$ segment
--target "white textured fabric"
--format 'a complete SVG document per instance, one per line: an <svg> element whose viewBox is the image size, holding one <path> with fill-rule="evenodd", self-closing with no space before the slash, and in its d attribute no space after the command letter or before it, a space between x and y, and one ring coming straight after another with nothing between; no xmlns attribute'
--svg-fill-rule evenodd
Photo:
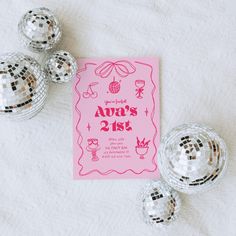
<svg viewBox="0 0 236 236"><path fill-rule="evenodd" d="M191 121L204 123L216 129L226 141L230 155L229 167L225 177L215 188L204 193L192 196L182 195L183 205L180 218L171 226L161 229L153 228L143 223L138 206L137 196L148 180L73 181L72 176L72 101L71 84L57 85L52 83L46 105L40 114L31 120L20 122L0 122L0 236L26 236L30 235L51 236L79 236L132 236L170 235L193 236L219 235L231 236L236 235L235 227L236 217L236 148L235 144L236 126L236 103L236 0L116 0L66 0L9 0L0 2L0 43L1 53L12 51L21 51L39 57L23 49L17 38L17 24L22 14L34 7L45 6L55 11L62 23L64 32L63 40L59 48L69 51L78 57L160 56L161 60L161 115L162 135L177 125Z"/></svg>

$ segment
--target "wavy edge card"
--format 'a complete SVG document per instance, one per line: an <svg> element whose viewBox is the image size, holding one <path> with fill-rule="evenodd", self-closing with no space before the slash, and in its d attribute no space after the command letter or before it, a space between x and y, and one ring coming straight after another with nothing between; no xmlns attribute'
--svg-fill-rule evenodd
<svg viewBox="0 0 236 236"><path fill-rule="evenodd" d="M115 58L101 59L88 58L78 60L78 72L73 84L73 130L74 174L74 179L95 179L126 178L157 178L159 175L157 164L157 155L160 139L160 123L159 78L159 62L158 58L127 58L113 59Z"/></svg>

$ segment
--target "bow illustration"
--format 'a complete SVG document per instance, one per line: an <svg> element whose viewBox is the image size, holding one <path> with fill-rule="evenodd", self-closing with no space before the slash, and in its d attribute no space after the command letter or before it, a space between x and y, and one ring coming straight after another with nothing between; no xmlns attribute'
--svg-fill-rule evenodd
<svg viewBox="0 0 236 236"><path fill-rule="evenodd" d="M121 77L126 77L130 74L134 73L136 70L136 69L129 61L123 60L121 60L119 61L114 62L110 61L106 61L99 66L95 69L95 73L96 75L101 77L102 78L106 78L115 70L116 73Z"/></svg>

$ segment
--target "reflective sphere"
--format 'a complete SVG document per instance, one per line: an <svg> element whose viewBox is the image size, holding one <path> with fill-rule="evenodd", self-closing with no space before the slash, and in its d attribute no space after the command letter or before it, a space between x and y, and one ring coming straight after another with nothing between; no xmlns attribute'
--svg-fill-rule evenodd
<svg viewBox="0 0 236 236"><path fill-rule="evenodd" d="M167 225L174 220L175 220L178 215L180 209L181 203L180 197L179 196L177 192L170 187L164 182L160 181L155 181L148 185L143 195L143 201L142 199L143 207L143 215L146 222L147 223L154 225Z"/></svg>
<svg viewBox="0 0 236 236"><path fill-rule="evenodd" d="M54 47L58 43L61 38L62 33L60 25L58 20L50 10L46 8L37 8L27 12L21 19L18 25L18 32L21 40L26 47L32 51L37 52L42 52L50 49Z"/></svg>
<svg viewBox="0 0 236 236"><path fill-rule="evenodd" d="M198 124L185 124L174 129L163 138L159 150L158 161L160 173L166 182L176 190L187 193L195 193L203 190L213 185L223 174L226 168L227 156L227 150L224 141L219 137L215 131L208 127Z"/></svg>
<svg viewBox="0 0 236 236"><path fill-rule="evenodd" d="M75 59L69 52L63 51L56 51L47 58L44 68L48 78L49 78L54 82L60 83L67 82L73 78L76 74L77 68L77 63Z"/></svg>
<svg viewBox="0 0 236 236"><path fill-rule="evenodd" d="M14 119L20 119L29 118L33 116L42 109L46 99L48 87L48 83L45 77L45 74L36 60L28 56L26 56L20 53L13 53L0 56L0 117L8 117Z"/></svg>

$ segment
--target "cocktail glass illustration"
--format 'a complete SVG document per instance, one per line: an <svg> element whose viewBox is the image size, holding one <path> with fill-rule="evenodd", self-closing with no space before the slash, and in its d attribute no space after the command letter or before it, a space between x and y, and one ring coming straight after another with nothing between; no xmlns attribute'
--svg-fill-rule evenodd
<svg viewBox="0 0 236 236"><path fill-rule="evenodd" d="M135 148L136 153L138 154L140 159L144 159L144 155L146 155L149 149L148 143L149 145L150 140L146 141L145 142L145 137L141 142L137 136L137 146Z"/></svg>
<svg viewBox="0 0 236 236"><path fill-rule="evenodd" d="M100 148L99 144L98 143L98 139L94 138L90 138L86 141L88 142L88 146L86 147L87 151L91 152L92 156L92 161L98 161L99 159L98 155L97 157L97 152Z"/></svg>
<svg viewBox="0 0 236 236"><path fill-rule="evenodd" d="M140 159L144 159L144 155L146 155L148 151L149 147L137 147L136 145L136 153L140 155L139 159L140 157Z"/></svg>
<svg viewBox="0 0 236 236"><path fill-rule="evenodd" d="M83 92L83 97L86 98L93 98L93 99L97 98L98 94L97 92L93 90L93 86L97 85L98 83L99 82L94 82L89 84L86 92Z"/></svg>
<svg viewBox="0 0 236 236"><path fill-rule="evenodd" d="M145 81L143 80L135 80L135 86L137 87L135 91L136 91L136 97L140 99L144 98L143 97L143 93L145 84Z"/></svg>

